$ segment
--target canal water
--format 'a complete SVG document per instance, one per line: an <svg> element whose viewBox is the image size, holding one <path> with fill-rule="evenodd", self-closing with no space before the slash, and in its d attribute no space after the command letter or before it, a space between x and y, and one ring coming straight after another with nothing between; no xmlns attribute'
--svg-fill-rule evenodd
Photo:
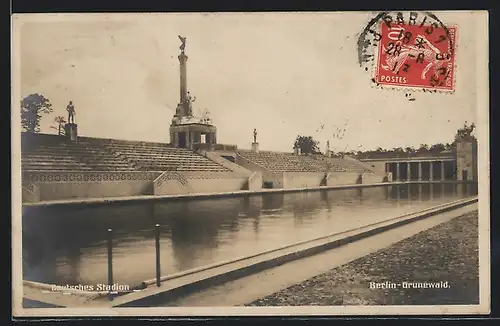
<svg viewBox="0 0 500 326"><path fill-rule="evenodd" d="M113 228L113 267L114 281L120 284L134 286L145 280L155 278L155 244L154 227L157 223L161 225L161 262L162 276L225 260L232 259L343 231L417 211L461 198L477 194L477 185L435 184L408 185L290 193L285 194L275 193L227 198L182 200L57 207L23 207L23 278L27 280L61 285L94 284L107 283L108 262L107 249L107 229Z"/></svg>

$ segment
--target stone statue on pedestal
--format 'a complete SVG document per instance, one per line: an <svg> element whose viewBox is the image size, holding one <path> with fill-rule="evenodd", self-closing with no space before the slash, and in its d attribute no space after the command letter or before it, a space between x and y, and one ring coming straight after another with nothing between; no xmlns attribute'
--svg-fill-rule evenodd
<svg viewBox="0 0 500 326"><path fill-rule="evenodd" d="M257 133L256 129L255 128L253 132L254 143L256 143Z"/></svg>
<svg viewBox="0 0 500 326"><path fill-rule="evenodd" d="M190 103L189 104L194 102L196 101L196 97L191 96L190 92L188 91L186 96L185 99L186 103Z"/></svg>
<svg viewBox="0 0 500 326"><path fill-rule="evenodd" d="M74 117L76 113L75 114L75 109L72 103L72 101L70 101L66 109L68 113L68 123L74 123Z"/></svg>
<svg viewBox="0 0 500 326"><path fill-rule="evenodd" d="M192 103L196 101L196 97L191 96L190 92L188 91L184 99L184 101L183 105L185 109L184 115L187 116L192 116Z"/></svg>
<svg viewBox="0 0 500 326"><path fill-rule="evenodd" d="M181 41L182 42L180 48L180 49L183 54L185 49L186 43L186 37L181 37L183 36L178 35L178 37Z"/></svg>

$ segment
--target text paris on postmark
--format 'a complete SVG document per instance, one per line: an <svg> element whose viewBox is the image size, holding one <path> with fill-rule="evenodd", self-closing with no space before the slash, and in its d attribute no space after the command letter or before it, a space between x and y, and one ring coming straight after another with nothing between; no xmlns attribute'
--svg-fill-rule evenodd
<svg viewBox="0 0 500 326"><path fill-rule="evenodd" d="M382 12L370 21L358 38L358 62L367 71L372 72L372 82L378 86L385 87L428 90L435 91L453 92L455 87L455 44L457 32L457 27L444 25L434 14L427 12Z"/></svg>

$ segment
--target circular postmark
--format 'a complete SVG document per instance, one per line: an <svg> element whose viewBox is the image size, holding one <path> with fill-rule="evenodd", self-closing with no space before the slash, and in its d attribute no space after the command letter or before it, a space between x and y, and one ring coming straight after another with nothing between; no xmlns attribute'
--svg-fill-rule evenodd
<svg viewBox="0 0 500 326"><path fill-rule="evenodd" d="M455 57L456 26L447 26L437 18L437 16L429 12L381 12L371 19L359 36L357 42L358 62L365 71L372 73L371 78L372 82L378 86L398 88L449 91L454 91Z"/></svg>

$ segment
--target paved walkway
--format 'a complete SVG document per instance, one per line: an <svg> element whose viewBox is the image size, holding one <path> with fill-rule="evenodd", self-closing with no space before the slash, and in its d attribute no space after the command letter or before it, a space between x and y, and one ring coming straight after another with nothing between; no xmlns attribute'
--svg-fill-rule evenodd
<svg viewBox="0 0 500 326"><path fill-rule="evenodd" d="M251 303L246 306L288 306L311 305L315 306L342 305L427 305L460 304L479 304L478 247L478 211L461 216L423 232L389 247L317 276ZM402 282L430 282L449 285L449 288L403 288ZM381 284L393 283L396 288L370 289L370 282Z"/></svg>

